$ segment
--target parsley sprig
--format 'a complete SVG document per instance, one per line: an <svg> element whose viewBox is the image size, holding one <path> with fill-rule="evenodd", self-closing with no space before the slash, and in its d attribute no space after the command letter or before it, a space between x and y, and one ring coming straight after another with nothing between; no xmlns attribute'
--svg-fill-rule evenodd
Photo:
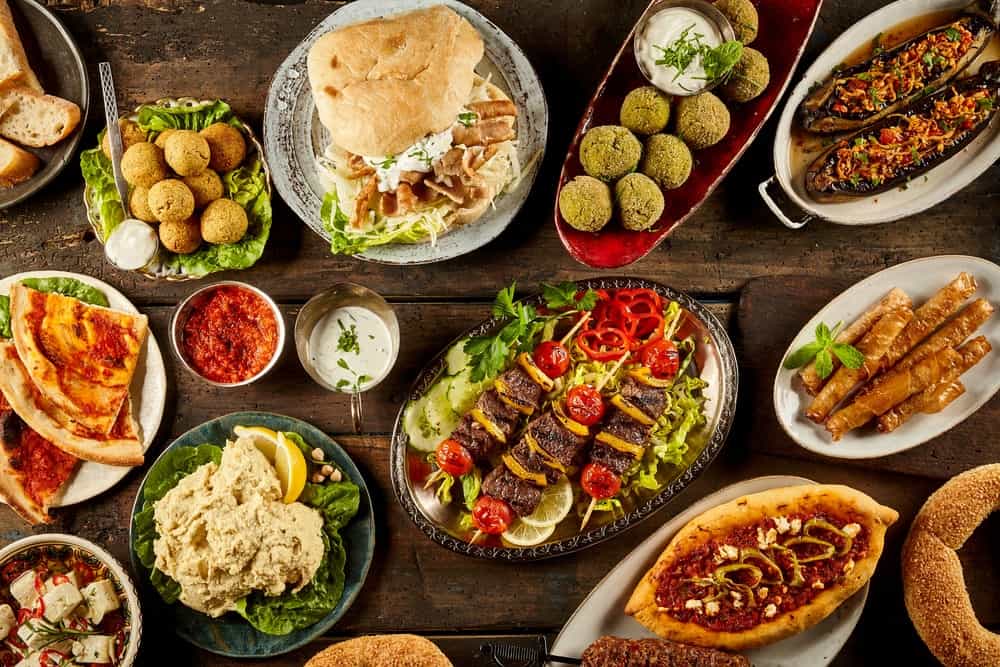
<svg viewBox="0 0 1000 667"><path fill-rule="evenodd" d="M827 378L833 371L833 355L837 357L846 368L853 369L859 368L864 364L865 356L856 348L846 343L840 343L835 340L841 328L843 323L839 321L832 329L822 322L817 325L815 332L816 340L801 347L793 352L784 360L783 365L786 369L793 369L802 367L815 359L817 373L821 379Z"/></svg>
<svg viewBox="0 0 1000 667"><path fill-rule="evenodd" d="M695 26L691 24L681 32L677 39L667 46L653 45L661 54L655 63L661 66L674 68L676 72L673 78L675 82L696 59L700 59L705 75L700 79L710 82L720 81L728 77L732 69L741 58L744 46L737 40L730 40L712 48L702 41L704 36L698 32L690 32Z"/></svg>
<svg viewBox="0 0 1000 667"><path fill-rule="evenodd" d="M493 305L494 318L509 320L504 326L494 333L470 338L463 349L470 358L471 380L477 382L499 375L516 353L531 350L546 324L571 312L592 309L596 304L598 296L594 290L588 289L577 300L578 286L568 281L554 285L543 284L543 299L548 310L557 312L550 314L540 314L535 307L514 300L516 282L498 292Z"/></svg>

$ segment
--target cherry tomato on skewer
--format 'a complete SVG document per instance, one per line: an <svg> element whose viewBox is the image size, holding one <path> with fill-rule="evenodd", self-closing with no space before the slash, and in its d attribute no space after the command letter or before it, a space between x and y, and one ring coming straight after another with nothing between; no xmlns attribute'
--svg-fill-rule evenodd
<svg viewBox="0 0 1000 667"><path fill-rule="evenodd" d="M598 500L611 498L617 495L620 490L621 484L619 477L601 463L590 462L584 467L581 476L581 485L585 492L593 498Z"/></svg>
<svg viewBox="0 0 1000 667"><path fill-rule="evenodd" d="M602 395L593 385L583 384L572 387L567 393L565 402L568 415L577 422L586 426L591 426L599 422L605 413L605 407Z"/></svg>
<svg viewBox="0 0 1000 667"><path fill-rule="evenodd" d="M477 499L472 512L472 521L475 528L486 534L493 535L501 534L508 529L514 518L512 510L506 502L487 496L482 496Z"/></svg>
<svg viewBox="0 0 1000 667"><path fill-rule="evenodd" d="M564 345L557 341L548 340L540 343L535 349L533 355L533 359L536 365L549 377L553 379L559 378L567 372L570 363L570 359L568 351Z"/></svg>
<svg viewBox="0 0 1000 667"><path fill-rule="evenodd" d="M650 344L644 348L641 354L641 361L643 365L650 369L653 376L660 379L668 379L673 377L677 374L680 363L680 357L676 346L671 340L661 339Z"/></svg>
<svg viewBox="0 0 1000 667"><path fill-rule="evenodd" d="M456 477L464 475L471 471L474 463L472 457L468 451L462 444L455 440L449 438L441 442L437 447L435 451L435 458L439 468L445 472Z"/></svg>

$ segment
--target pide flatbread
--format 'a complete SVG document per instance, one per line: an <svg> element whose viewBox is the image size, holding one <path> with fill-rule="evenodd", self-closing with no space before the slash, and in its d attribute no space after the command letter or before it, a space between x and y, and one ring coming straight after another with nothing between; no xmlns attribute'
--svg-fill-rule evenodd
<svg viewBox="0 0 1000 667"><path fill-rule="evenodd" d="M780 488L746 496L704 512L678 532L632 594L624 611L661 637L683 643L739 651L769 644L800 632L823 620L870 579L882 552L886 529L898 519L898 513L856 490L841 485L806 485Z"/></svg>
<svg viewBox="0 0 1000 667"><path fill-rule="evenodd" d="M132 414L131 401L126 397L109 433L103 434L90 431L72 420L56 406L35 386L19 356L14 344L0 341L0 391L19 417L41 436L64 451L81 459L112 465L130 466L141 465L144 460L142 444Z"/></svg>
<svg viewBox="0 0 1000 667"><path fill-rule="evenodd" d="M19 418L1 394L0 397L0 497L23 518L33 525L52 522L48 510L53 501L58 498L67 481L71 478L79 464L79 459L63 451L38 434Z"/></svg>
<svg viewBox="0 0 1000 667"><path fill-rule="evenodd" d="M33 383L53 406L89 432L107 435L114 427L128 392L148 330L146 315L125 313L89 304L60 294L40 292L18 283L11 287L10 304L13 336L18 355Z"/></svg>
<svg viewBox="0 0 1000 667"><path fill-rule="evenodd" d="M321 121L330 132L333 143L354 154L371 156L396 154L409 147L430 132L439 132L450 126L469 97L473 82L473 69L483 56L484 46L478 33L466 20L450 9L440 5L425 9L351 25L320 36L308 54L307 65L313 95Z"/></svg>

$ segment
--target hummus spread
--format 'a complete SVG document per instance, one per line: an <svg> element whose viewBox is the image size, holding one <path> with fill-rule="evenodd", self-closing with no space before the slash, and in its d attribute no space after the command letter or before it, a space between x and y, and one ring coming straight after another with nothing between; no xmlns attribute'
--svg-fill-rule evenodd
<svg viewBox="0 0 1000 667"><path fill-rule="evenodd" d="M154 519L159 537L155 541L156 567L179 583L181 590L180 600L189 607L214 617L235 609L237 601L257 589L270 596L282 595L290 584L295 592L307 585L314 576L324 556L323 521L319 512L300 503L283 504L279 480L273 466L248 438L240 438L223 449L221 464L207 463L183 479L154 506Z"/></svg>

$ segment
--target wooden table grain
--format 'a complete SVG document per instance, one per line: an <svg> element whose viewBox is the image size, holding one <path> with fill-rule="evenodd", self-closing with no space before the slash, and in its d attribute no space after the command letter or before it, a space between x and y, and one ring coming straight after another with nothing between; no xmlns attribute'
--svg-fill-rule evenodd
<svg viewBox="0 0 1000 667"><path fill-rule="evenodd" d="M723 453L710 469L663 512L613 541L571 556L518 568L464 558L428 542L396 505L388 475L388 434L417 369L449 339L486 316L495 290L516 279L522 294L536 289L540 282L602 275L574 262L562 249L550 220L560 160L586 101L647 0L470 0L522 46L542 76L552 112L548 154L536 186L523 211L501 238L473 254L442 264L404 268L379 266L336 256L278 200L273 233L264 257L255 268L232 276L256 284L279 300L289 322L311 294L342 279L362 283L384 294L397 309L403 334L399 361L391 376L369 397L365 436L349 435L348 403L311 383L289 345L279 366L262 382L240 390L213 389L185 373L167 354L171 391L154 452L199 422L234 410L263 409L306 419L338 438L355 459L372 489L378 526L376 559L362 594L334 632L337 637L377 632L415 632L432 636L459 666L486 665L476 654L483 638L553 636L601 577L659 525L695 499L738 480L777 472L855 486L901 511L900 523L892 529L861 622L834 665L882 664L882 647L890 646L899 665L935 664L907 618L900 593L899 552L909 521L943 477L983 460L1000 460L1000 443L986 435L1000 427L1000 405L995 398L975 419L975 433L957 429L918 452L860 466L803 455L779 430L758 428L758 415L772 411L768 383L743 380L737 424ZM998 165L945 203L908 220L881 226L850 228L815 223L796 233L781 227L758 198L755 185L770 173L774 118L712 198L658 250L619 273L657 280L705 300L727 323L748 376L771 373L749 310L754 297L780 298L779 292L752 284L738 313L741 292L754 278L776 278L795 298L763 305L794 322L804 322L833 286L850 283L903 260L955 252L1000 259ZM124 108L166 96L222 97L259 129L270 76L287 54L323 17L344 3L313 0L283 4L237 0L48 0L82 47L95 82L97 61L111 61ZM168 319L176 302L193 288L192 284L155 282L109 267L85 220L79 167L72 166L35 199L0 213L0 276L38 268L84 272L114 284L150 315L154 334L166 346ZM59 511L56 524L43 530L75 533L103 545L127 563L128 517L143 471L139 468L108 493L84 505ZM976 610L987 627L1000 628L1000 521L995 516L979 529L961 553ZM237 665L184 645L155 614L146 624L141 665ZM803 61L807 62L845 28L885 3L880 0L839 0L825 5ZM7 509L0 510L0 544L33 532ZM328 637L301 651L255 664L297 666L333 639ZM97 96L84 144L93 144L100 125Z"/></svg>

